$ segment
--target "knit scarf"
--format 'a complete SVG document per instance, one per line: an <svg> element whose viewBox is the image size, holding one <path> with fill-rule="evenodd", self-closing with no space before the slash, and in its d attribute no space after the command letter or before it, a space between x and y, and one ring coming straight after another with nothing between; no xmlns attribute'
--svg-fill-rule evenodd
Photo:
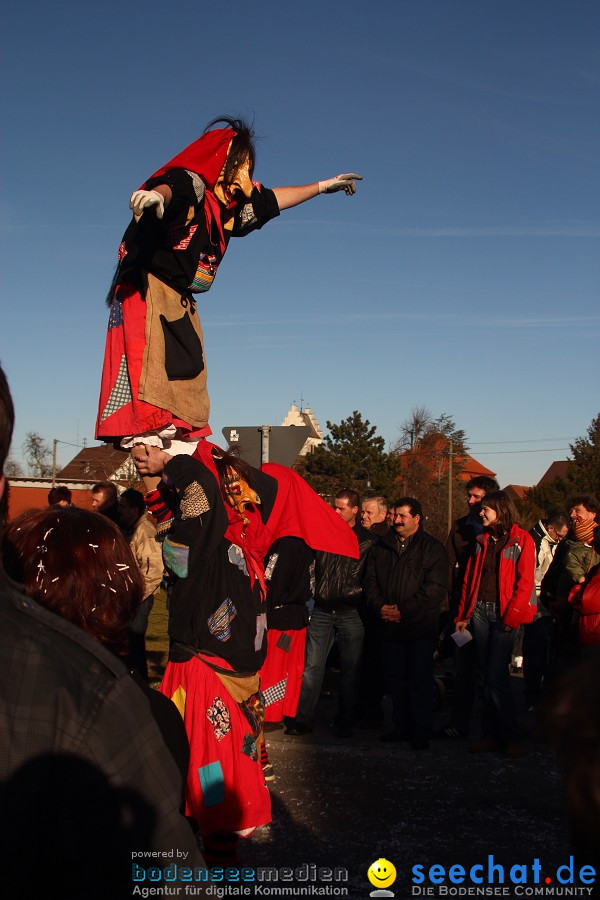
<svg viewBox="0 0 600 900"><path fill-rule="evenodd" d="M590 519L584 520L578 519L574 526L574 533L576 541L585 542L583 543L591 544L594 537L594 531L598 524L594 519Z"/></svg>

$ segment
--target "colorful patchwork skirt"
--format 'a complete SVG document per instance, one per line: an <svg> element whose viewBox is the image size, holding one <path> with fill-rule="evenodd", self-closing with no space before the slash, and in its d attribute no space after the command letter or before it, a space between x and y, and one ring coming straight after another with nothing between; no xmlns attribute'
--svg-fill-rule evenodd
<svg viewBox="0 0 600 900"><path fill-rule="evenodd" d="M294 718L296 715L300 693L305 662L306 628L296 630L280 631L270 628L267 633L268 646L266 659L260 671L260 683L265 705L265 722L281 722L284 716Z"/></svg>
<svg viewBox="0 0 600 900"><path fill-rule="evenodd" d="M110 309L95 437L107 441L160 429L169 424L175 425L183 433L211 433L207 426L210 406L207 389L202 331L195 301L181 296L148 273L148 287L145 299L133 285L125 283L117 287Z"/></svg>
<svg viewBox="0 0 600 900"><path fill-rule="evenodd" d="M260 761L263 719L262 698L258 691L258 675L238 677L234 674L216 672L212 666L230 670L230 666L224 660L210 656L210 665L199 655L184 663L168 662L160 690L174 702L183 718L190 745L190 764L186 788L186 813L195 820L202 835L223 831L236 832L245 837L256 828L271 821L271 804Z"/></svg>

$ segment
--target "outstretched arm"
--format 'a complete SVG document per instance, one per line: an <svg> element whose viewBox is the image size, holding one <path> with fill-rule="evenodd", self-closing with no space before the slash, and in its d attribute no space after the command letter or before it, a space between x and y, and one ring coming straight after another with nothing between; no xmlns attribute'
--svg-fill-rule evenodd
<svg viewBox="0 0 600 900"><path fill-rule="evenodd" d="M333 193L342 190L350 196L356 192L355 180L362 180L362 176L354 173L348 173L339 175L327 180L299 186L288 186L273 188L280 210L292 207L315 197L322 193Z"/></svg>

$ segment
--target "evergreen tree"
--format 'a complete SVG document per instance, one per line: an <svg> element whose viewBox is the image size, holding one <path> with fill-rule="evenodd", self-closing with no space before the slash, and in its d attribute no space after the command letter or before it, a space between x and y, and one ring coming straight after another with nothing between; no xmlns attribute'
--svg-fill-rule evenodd
<svg viewBox="0 0 600 900"><path fill-rule="evenodd" d="M588 438L579 438L570 447L573 458L573 464L570 468L568 477L571 484L573 493L592 494L596 495L600 494L600 413L593 420L587 431Z"/></svg>
<svg viewBox="0 0 600 900"><path fill-rule="evenodd" d="M547 518L555 514L568 512L571 497L578 494L600 496L600 413L592 421L587 431L587 437L578 438L570 447L572 455L572 461L565 479L558 478L552 482L533 487L527 493L527 497L520 505L521 520L528 524L540 518Z"/></svg>
<svg viewBox="0 0 600 900"><path fill-rule="evenodd" d="M377 428L367 419L363 420L361 413L355 410L352 415L338 424L327 421L326 425L329 432L325 437L323 444L303 459L298 471L316 491L331 499L340 489L349 488L356 490L362 498L369 493L381 494L391 500L397 491L396 478L399 471L397 456L385 452L385 440L376 434Z"/></svg>

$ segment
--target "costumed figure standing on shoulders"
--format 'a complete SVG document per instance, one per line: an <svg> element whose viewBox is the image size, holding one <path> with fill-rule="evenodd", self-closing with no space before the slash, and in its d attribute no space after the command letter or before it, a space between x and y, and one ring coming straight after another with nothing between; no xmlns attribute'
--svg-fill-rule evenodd
<svg viewBox="0 0 600 900"><path fill-rule="evenodd" d="M110 312L95 437L130 450L135 444L153 445L172 453L192 453L198 440L210 434L206 360L196 297L210 288L232 237L245 237L287 209L324 193L356 193L355 180L362 176L350 173L307 185L279 187L271 190L252 180L255 158L252 128L241 120L226 117L211 121L202 136L154 173L131 197L132 220L119 246L118 265L108 297Z"/></svg>
<svg viewBox="0 0 600 900"><path fill-rule="evenodd" d="M187 814L195 821L202 836L206 861L222 864L233 862L237 838L270 821L270 800L260 760L260 749L263 738L264 702L259 690L259 672L267 654L267 583L264 560L271 548L287 537L297 538L311 548L358 558L357 537L299 475L282 465L266 464L259 470L205 440L199 442L193 455L171 455L158 447L138 446L133 449L134 462L143 476L162 476L156 494L160 499L151 509L162 525L164 562L174 578L169 597L170 654L161 689L179 708L190 740L190 765L186 789Z"/></svg>

